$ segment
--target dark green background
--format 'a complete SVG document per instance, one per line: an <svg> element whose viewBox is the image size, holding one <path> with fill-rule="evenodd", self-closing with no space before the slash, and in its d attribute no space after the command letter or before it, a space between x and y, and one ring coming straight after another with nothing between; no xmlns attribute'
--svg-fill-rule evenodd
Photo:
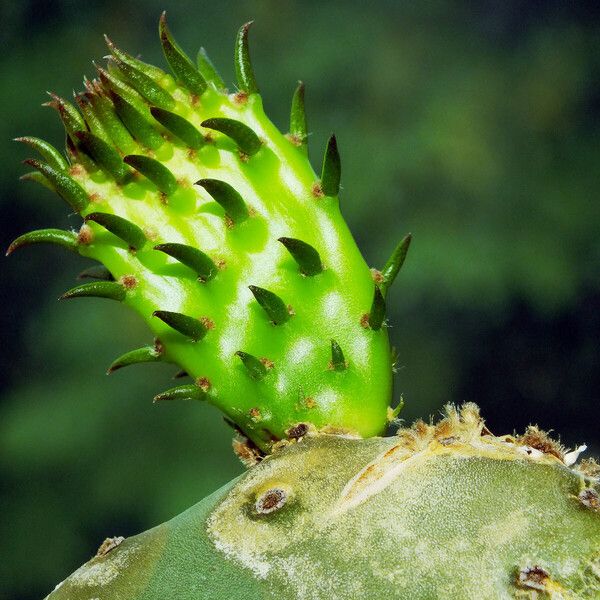
<svg viewBox="0 0 600 600"><path fill-rule="evenodd" d="M405 394L405 419L434 414L447 400L479 402L493 432L509 432L533 422L558 432L568 446L584 441L599 451L600 325L600 84L600 20L597 2L547 2L507 0L503 2L322 2L281 0L233 2L86 1L5 2L0 23L2 117L0 121L1 244L5 247L19 233L42 226L75 226L63 203L44 189L17 180L28 151L9 140L18 135L38 135L60 146L63 135L56 114L40 106L46 89L68 96L93 69L90 61L106 54L101 35L106 32L127 50L163 64L156 33L158 15L165 8L178 41L192 54L204 44L229 83L233 81L232 49L237 26L253 17L253 56L266 107L275 122L285 130L290 97L298 77L306 81L311 153L316 165L329 132L336 130L344 164L342 208L369 263L380 267L400 235L412 230L415 240L407 263L390 297L391 336L401 355L395 395ZM131 534L177 514L242 470L228 447L231 434L214 409L203 405L151 405L151 397L171 384L172 368L143 365L107 378L103 371L115 356L149 339L139 320L118 306L95 300L58 304L55 300L87 262L55 249L31 248L1 262L1 343L0 466L1 474L0 599L40 599L57 581L89 557L106 535Z"/></svg>

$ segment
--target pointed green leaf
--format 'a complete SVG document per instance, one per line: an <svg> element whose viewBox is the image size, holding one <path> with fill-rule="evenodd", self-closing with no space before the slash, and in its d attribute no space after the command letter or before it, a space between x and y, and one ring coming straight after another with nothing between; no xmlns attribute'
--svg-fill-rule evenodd
<svg viewBox="0 0 600 600"><path fill-rule="evenodd" d="M304 99L305 87L303 82L299 82L293 96L290 117L290 126L289 133L293 142L304 150L306 154L308 151L307 136L308 134Z"/></svg>
<svg viewBox="0 0 600 600"><path fill-rule="evenodd" d="M205 79L194 65L193 63L174 40L168 28L166 20L166 12L163 12L159 22L159 34L161 43L165 57L176 78L180 81L194 94L200 96L205 90L207 86Z"/></svg>
<svg viewBox="0 0 600 600"><path fill-rule="evenodd" d="M82 297L94 297L111 299L119 301L123 301L126 296L126 289L121 283L109 281L93 281L93 282L82 284L71 289L66 292L59 298L61 300Z"/></svg>
<svg viewBox="0 0 600 600"><path fill-rule="evenodd" d="M146 177L162 192L168 195L174 193L178 188L177 180L170 170L158 161L144 155L128 155L123 158L125 163L129 165Z"/></svg>
<svg viewBox="0 0 600 600"><path fill-rule="evenodd" d="M384 296L393 283L403 265L412 240L412 236L409 232L399 243L381 271L381 275L383 276L383 280L380 286L382 293Z"/></svg>
<svg viewBox="0 0 600 600"><path fill-rule="evenodd" d="M252 21L243 25L238 32L235 45L235 55L234 60L237 79L239 89L249 94L258 93L258 88L255 77L250 57L249 49L248 36L249 30L253 22Z"/></svg>
<svg viewBox="0 0 600 600"><path fill-rule="evenodd" d="M98 121L109 136L112 141L122 154L133 151L136 145L131 135L123 123L117 115L115 107L112 101L103 93L88 93L86 97Z"/></svg>
<svg viewBox="0 0 600 600"><path fill-rule="evenodd" d="M187 384L172 388L155 396L154 398L154 402L177 400L205 400L208 394L198 386L194 384Z"/></svg>
<svg viewBox="0 0 600 600"><path fill-rule="evenodd" d="M116 94L131 105L144 116L148 115L149 111L146 103L139 93L126 82L121 79L122 74L115 68L111 68L111 63L109 63L109 71L97 65L95 65L101 81L103 89L110 94Z"/></svg>
<svg viewBox="0 0 600 600"><path fill-rule="evenodd" d="M119 183L123 182L131 172L123 162L121 157L115 148L99 137L87 131L79 131L74 133L85 152L92 157L94 161L115 179Z"/></svg>
<svg viewBox="0 0 600 600"><path fill-rule="evenodd" d="M226 215L235 223L240 223L246 220L249 215L248 209L245 202L239 193L230 185L223 181L214 179L201 179L195 184L202 186L218 204L220 204L225 211Z"/></svg>
<svg viewBox="0 0 600 600"><path fill-rule="evenodd" d="M374 294L368 321L369 327L373 330L377 331L382 327L385 316L386 307L384 298L379 287L375 284L374 289Z"/></svg>
<svg viewBox="0 0 600 600"><path fill-rule="evenodd" d="M52 100L42 105L44 106L48 106L57 110L66 130L67 134L72 135L77 131L85 130L87 128L84 119L75 106L65 100L52 92L48 92Z"/></svg>
<svg viewBox="0 0 600 600"><path fill-rule="evenodd" d="M209 57L205 49L201 47L197 55L197 64L198 70L202 76L207 82L211 82L218 90L222 90L226 87L224 82Z"/></svg>
<svg viewBox="0 0 600 600"><path fill-rule="evenodd" d="M158 83L163 79L166 74L165 71L154 65L148 64L116 47L112 41L105 35L104 37L111 54L123 62L150 77L154 82Z"/></svg>
<svg viewBox="0 0 600 600"><path fill-rule="evenodd" d="M170 132L191 148L198 149L204 145L206 141L203 135L186 119L175 113L153 106L150 110L153 117Z"/></svg>
<svg viewBox="0 0 600 600"><path fill-rule="evenodd" d="M132 136L149 149L154 150L158 149L165 141L155 127L148 108L138 93L132 88L101 67L96 66L104 89L109 93L118 115Z"/></svg>
<svg viewBox="0 0 600 600"><path fill-rule="evenodd" d="M183 335L195 341L199 341L204 338L209 329L199 320L193 317L188 316L181 313L161 310L156 310L153 315L161 320L169 326Z"/></svg>
<svg viewBox="0 0 600 600"><path fill-rule="evenodd" d="M90 132L101 139L108 144L112 144L112 141L103 125L98 118L91 104L90 99L91 94L84 92L73 95L80 110L83 115Z"/></svg>
<svg viewBox="0 0 600 600"><path fill-rule="evenodd" d="M29 232L18 237L11 243L6 252L6 256L10 255L16 250L27 245L43 243L48 243L61 246L75 252L77 251L77 234L71 231L66 231L58 229L42 229Z"/></svg>
<svg viewBox="0 0 600 600"><path fill-rule="evenodd" d="M133 137L138 140L141 144L152 150L156 150L164 143L164 139L149 120L145 117L143 112L141 112L129 102L119 95L113 92L112 99L117 113Z"/></svg>
<svg viewBox="0 0 600 600"><path fill-rule="evenodd" d="M118 49L106 35L105 40L112 55L112 59L118 67L130 85L142 96L152 104L165 108L174 108L175 102L171 95L165 90L153 79L141 70L135 66L125 53Z"/></svg>
<svg viewBox="0 0 600 600"><path fill-rule="evenodd" d="M107 281L114 281L114 278L109 270L103 265L94 265L82 271L78 274L77 279L95 279Z"/></svg>
<svg viewBox="0 0 600 600"><path fill-rule="evenodd" d="M261 380L267 374L267 370L264 364L257 358L250 354L246 353L242 351L238 351L234 354L239 357L251 378L257 380Z"/></svg>
<svg viewBox="0 0 600 600"><path fill-rule="evenodd" d="M20 176L19 179L21 181L30 181L41 185L53 192L56 193L56 190L50 181L41 173L37 171L30 171Z"/></svg>
<svg viewBox="0 0 600 600"><path fill-rule="evenodd" d="M218 131L232 139L237 145L240 151L249 156L256 154L260 150L262 143L259 138L253 130L241 122L234 119L224 118L210 118L200 124L204 127Z"/></svg>
<svg viewBox="0 0 600 600"><path fill-rule="evenodd" d="M326 196L337 196L339 192L341 173L341 163L337 145L336 137L332 134L328 141L323 161L321 179L321 189Z"/></svg>
<svg viewBox="0 0 600 600"><path fill-rule="evenodd" d="M313 247L307 243L294 238L282 237L277 240L282 243L286 248L297 263L302 273L308 276L313 276L322 272L323 266L318 251Z"/></svg>
<svg viewBox="0 0 600 600"><path fill-rule="evenodd" d="M49 143L37 137L26 136L15 138L15 141L21 142L27 144L39 152L39 153L50 166L57 170L64 171L68 170L69 164L61 153Z"/></svg>
<svg viewBox="0 0 600 600"><path fill-rule="evenodd" d="M81 211L87 206L89 199L85 190L72 178L68 175L44 162L33 159L28 159L23 161L37 170L48 180L59 195L77 212Z"/></svg>
<svg viewBox="0 0 600 600"><path fill-rule="evenodd" d="M331 367L333 370L340 371L345 370L347 367L344 355L342 350L338 343L333 339L331 341L331 353L332 357L331 362Z"/></svg>
<svg viewBox="0 0 600 600"><path fill-rule="evenodd" d="M399 401L396 407L392 410L388 409L390 412L388 420L392 421L397 418L404 406L404 400L402 396L401 396Z"/></svg>
<svg viewBox="0 0 600 600"><path fill-rule="evenodd" d="M274 293L266 289L251 285L252 286L248 286L257 301L267 314L268 318L276 325L284 324L290 317L288 309L284 301Z"/></svg>
<svg viewBox="0 0 600 600"><path fill-rule="evenodd" d="M117 370L130 365L144 363L158 362L162 360L162 353L160 344L156 344L151 346L145 346L126 353L117 358L110 366L107 371L107 374L110 374Z"/></svg>
<svg viewBox="0 0 600 600"><path fill-rule="evenodd" d="M143 247L146 242L146 237L142 229L130 221L117 215L100 212L94 212L85 216L85 221L92 221L101 225L113 234L127 243L131 249L138 250Z"/></svg>
<svg viewBox="0 0 600 600"><path fill-rule="evenodd" d="M200 250L188 245L177 243L165 243L154 246L154 249L165 253L174 258L194 271L202 282L208 281L214 278L218 271L217 267L210 257Z"/></svg>

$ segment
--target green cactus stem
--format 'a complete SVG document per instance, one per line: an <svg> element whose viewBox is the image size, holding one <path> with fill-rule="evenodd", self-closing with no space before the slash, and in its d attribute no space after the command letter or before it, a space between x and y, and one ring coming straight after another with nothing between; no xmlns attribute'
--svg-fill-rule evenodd
<svg viewBox="0 0 600 600"><path fill-rule="evenodd" d="M281 133L265 116L248 52L249 23L240 28L235 47L238 93L228 94L203 50L197 68L173 39L163 14L159 26L160 40L172 75L135 59L106 38L110 54L107 68L98 67L98 79L85 80L86 91L76 95L76 107L53 93L49 105L58 111L67 132L67 158L47 142L31 137L17 138L39 152L43 160L26 160L41 181L60 195L84 221L78 233L49 229L23 235L13 242L7 253L28 244L52 242L102 263L81 276L99 278L70 289L61 298L99 297L118 300L134 309L147 323L156 344L124 354L110 366L109 373L136 362L175 362L192 380L185 390L157 395L157 399L185 397L204 400L219 408L230 422L264 452L287 437L289 429L303 422L367 437L384 433L392 396L392 363L386 330L384 295L406 254L396 251L376 282L356 246L341 215L338 197L342 167L335 135L326 144L320 177L315 174L307 158L303 84L299 85L293 97L289 134Z"/></svg>

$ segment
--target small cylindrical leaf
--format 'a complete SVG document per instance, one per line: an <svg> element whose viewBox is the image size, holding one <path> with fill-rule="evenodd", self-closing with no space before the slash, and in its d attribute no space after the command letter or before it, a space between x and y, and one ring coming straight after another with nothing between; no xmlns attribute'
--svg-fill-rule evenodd
<svg viewBox="0 0 600 600"><path fill-rule="evenodd" d="M34 244L47 243L61 246L70 250L76 252L78 247L77 240L77 234L73 232L59 229L42 229L29 232L18 237L11 243L6 252L6 256L10 255L16 250L24 246Z"/></svg>
<svg viewBox="0 0 600 600"><path fill-rule="evenodd" d="M252 21L245 24L239 29L236 40L234 60L238 86L240 90L249 94L257 93L258 89L251 61L249 50L248 36L249 30L253 22Z"/></svg>
<svg viewBox="0 0 600 600"><path fill-rule="evenodd" d="M112 99L118 114L133 137L138 140L141 144L152 150L158 149L164 142L163 138L151 122L145 117L144 113L140 111L129 102L118 94L113 92Z"/></svg>
<svg viewBox="0 0 600 600"><path fill-rule="evenodd" d="M75 100L84 117L86 123L91 133L105 141L107 143L112 144L112 141L105 128L97 116L91 104L90 99L91 94L87 92L82 92L74 95Z"/></svg>
<svg viewBox="0 0 600 600"><path fill-rule="evenodd" d="M25 143L35 149L49 165L57 170L64 171L68 170L69 164L65 158L56 148L46 141L36 137L26 136L15 138L15 141Z"/></svg>
<svg viewBox="0 0 600 600"><path fill-rule="evenodd" d="M199 319L176 312L160 310L156 310L153 315L161 320L169 326L183 335L195 341L199 341L205 337L208 329Z"/></svg>
<svg viewBox="0 0 600 600"><path fill-rule="evenodd" d="M114 178L119 183L124 181L131 172L123 162L121 157L115 148L99 137L87 131L74 132L77 139L78 139L85 152L93 158L95 162Z"/></svg>
<svg viewBox="0 0 600 600"><path fill-rule="evenodd" d="M78 274L77 279L95 279L109 281L114 281L114 278L109 270L103 265L94 265L82 271Z"/></svg>
<svg viewBox="0 0 600 600"><path fill-rule="evenodd" d="M333 370L340 371L345 370L347 367L344 355L342 350L340 346L336 341L337 340L331 339L331 367Z"/></svg>
<svg viewBox="0 0 600 600"><path fill-rule="evenodd" d="M160 82L166 74L163 70L156 66L146 63L116 47L112 41L105 35L104 37L111 54L123 62L133 67L146 75L156 82Z"/></svg>
<svg viewBox="0 0 600 600"><path fill-rule="evenodd" d="M30 181L41 185L47 189L51 191L56 193L56 190L53 185L41 172L37 171L30 171L20 176L19 179L21 181Z"/></svg>
<svg viewBox="0 0 600 600"><path fill-rule="evenodd" d="M90 220L101 225L128 244L130 248L137 250L143 247L146 241L146 237L142 229L130 221L117 215L100 212L93 212L85 216L86 221Z"/></svg>
<svg viewBox="0 0 600 600"><path fill-rule="evenodd" d="M302 273L308 276L313 276L322 272L323 266L318 251L309 244L294 238L282 237L277 240L282 243L286 248L297 263Z"/></svg>
<svg viewBox="0 0 600 600"><path fill-rule="evenodd" d="M200 387L194 384L187 384L172 388L155 396L154 398L154 402L177 400L205 400L208 394Z"/></svg>
<svg viewBox="0 0 600 600"><path fill-rule="evenodd" d="M380 285L382 293L384 296L393 283L403 265L412 240L412 236L410 233L404 237L396 247L380 273L384 279Z"/></svg>
<svg viewBox="0 0 600 600"><path fill-rule="evenodd" d="M204 92L207 86L205 79L192 62L175 41L167 25L166 18L166 12L163 12L159 22L159 32L160 40L166 60L177 79L187 87L193 94L200 95Z"/></svg>
<svg viewBox="0 0 600 600"><path fill-rule="evenodd" d="M292 142L301 148L307 153L307 135L308 137L304 97L305 87L303 82L299 82L293 96L290 117L290 127L289 132Z"/></svg>
<svg viewBox="0 0 600 600"><path fill-rule="evenodd" d="M226 87L224 82L209 57L205 49L201 47L197 55L197 64L198 70L202 76L207 82L211 82L218 90L222 90Z"/></svg>
<svg viewBox="0 0 600 600"><path fill-rule="evenodd" d="M96 281L88 283L82 284L71 289L64 293L60 298L61 300L82 297L94 297L111 299L119 301L123 301L126 296L126 290L124 286L118 282L104 281Z"/></svg>
<svg viewBox="0 0 600 600"><path fill-rule="evenodd" d="M110 374L117 370L130 365L144 363L158 362L162 360L161 346L156 344L151 346L146 346L132 350L122 355L112 362L106 373Z"/></svg>
<svg viewBox="0 0 600 600"><path fill-rule="evenodd" d="M267 370L265 366L259 359L252 355L242 351L238 351L234 354L240 358L250 377L256 380L261 380L267 374Z"/></svg>
<svg viewBox="0 0 600 600"><path fill-rule="evenodd" d="M224 209L227 216L235 223L240 223L244 221L248 218L249 214L247 206L240 194L230 185L224 181L213 179L201 179L195 184L202 186L211 196Z"/></svg>
<svg viewBox="0 0 600 600"><path fill-rule="evenodd" d="M107 44L114 58L112 58L131 86L142 96L152 104L165 108L171 108L176 104L171 95L165 90L152 78L132 64L132 61L127 60L127 55L116 47L109 38L105 36Z"/></svg>
<svg viewBox="0 0 600 600"><path fill-rule="evenodd" d="M87 98L98 121L121 153L132 152L136 145L131 135L121 120L117 115L115 107L112 101L102 93L88 93Z"/></svg>
<svg viewBox="0 0 600 600"><path fill-rule="evenodd" d="M175 113L156 107L152 107L151 112L152 116L171 133L182 141L191 148L198 149L204 145L206 141L204 137L200 131L186 119Z"/></svg>
<svg viewBox="0 0 600 600"><path fill-rule="evenodd" d="M54 108L58 112L68 135L72 135L77 131L86 130L86 124L82 116L75 106L52 92L48 92L52 100L43 105Z"/></svg>
<svg viewBox="0 0 600 600"><path fill-rule="evenodd" d="M251 285L250 284L249 288L257 301L266 313L273 324L278 325L285 323L290 317L289 311L284 301L279 296L272 292L263 288Z"/></svg>
<svg viewBox="0 0 600 600"><path fill-rule="evenodd" d="M260 150L262 143L260 139L252 129L238 120L226 118L211 118L205 120L200 124L204 127L218 131L231 138L237 145L240 151L249 156L256 154Z"/></svg>
<svg viewBox="0 0 600 600"><path fill-rule="evenodd" d="M214 278L218 271L217 267L210 257L200 250L188 245L177 243L165 243L154 246L154 249L165 253L174 258L194 271L202 282L208 281Z"/></svg>
<svg viewBox="0 0 600 600"><path fill-rule="evenodd" d="M129 165L149 179L162 192L168 195L174 193L178 187L177 181L175 177L168 168L158 161L144 155L129 155L124 157L124 162Z"/></svg>
<svg viewBox="0 0 600 600"><path fill-rule="evenodd" d="M373 299L368 320L369 327L373 330L377 331L382 327L385 316L386 307L384 298L380 289L377 285L375 285Z"/></svg>
<svg viewBox="0 0 600 600"><path fill-rule="evenodd" d="M338 150L336 137L332 134L329 139L326 148L323 161L321 179L321 189L326 196L337 196L339 192L340 181L341 177L341 162Z"/></svg>
<svg viewBox="0 0 600 600"><path fill-rule="evenodd" d="M36 169L50 182L55 190L76 212L80 212L87 206L89 199L85 190L72 178L67 174L55 168L44 162L33 159L29 159L24 162Z"/></svg>

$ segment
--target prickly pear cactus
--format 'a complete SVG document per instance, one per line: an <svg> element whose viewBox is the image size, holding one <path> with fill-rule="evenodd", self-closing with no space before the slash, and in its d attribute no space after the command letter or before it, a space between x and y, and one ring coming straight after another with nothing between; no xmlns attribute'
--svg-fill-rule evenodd
<svg viewBox="0 0 600 600"><path fill-rule="evenodd" d="M62 298L93 296L115 299L134 308L146 321L155 337L153 343L119 357L108 370L139 362L165 361L175 363L194 381L158 395L155 399L199 399L215 404L259 449L267 450L298 423L308 421L320 428L327 426L366 436L383 433L391 394L392 365L384 321L384 296L404 257L410 238L405 239L375 283L340 214L338 195L341 167L335 136L328 141L320 177L313 172L307 156L307 137L302 83L293 97L289 134L281 134L265 116L250 63L247 40L249 23L241 28L235 47L239 91L230 95L203 51L195 66L174 41L162 16L159 37L173 76L131 57L106 39L111 53L107 68L98 67L98 79L85 81L85 91L74 96L79 109L54 94L48 104L58 111L67 133L67 159L45 141L29 137L19 139L37 149L44 159L25 161L36 170L27 175L56 190L85 221L78 233L51 229L32 232L15 240L8 253L28 243L54 242L103 264L83 274L97 279L68 290Z"/></svg>
<svg viewBox="0 0 600 600"><path fill-rule="evenodd" d="M328 141L319 175L315 174L307 157L307 134L302 83L293 96L289 133L281 134L265 116L250 61L247 24L240 29L234 51L239 90L230 95L203 49L194 65L172 38L163 14L158 30L171 75L128 55L107 39L111 57L72 104L53 94L48 105L57 110L66 128L66 156L39 138L18 138L38 151L42 158L25 161L35 170L23 176L55 190L84 221L78 231L48 229L25 234L11 243L8 253L28 244L53 243L100 262L80 275L89 280L64 293L63 298L102 297L127 303L147 322L155 340L116 359L108 372L133 364L162 361L174 363L190 381L157 395L156 400L202 400L217 406L240 435L233 447L251 470L174 520L131 539L108 538L93 558L47 596L53 600L164 600L291 598L304 599L404 598L409 599L600 598L600 502L597 465L592 461L574 466L581 448L569 453L535 427L520 436L494 436L484 425L475 405L448 409L439 424L418 423L390 438L378 437L401 408L391 409L392 358L385 327L385 296L403 264L411 238L403 238L382 270L369 270L356 247L339 211L340 159L334 135Z"/></svg>

